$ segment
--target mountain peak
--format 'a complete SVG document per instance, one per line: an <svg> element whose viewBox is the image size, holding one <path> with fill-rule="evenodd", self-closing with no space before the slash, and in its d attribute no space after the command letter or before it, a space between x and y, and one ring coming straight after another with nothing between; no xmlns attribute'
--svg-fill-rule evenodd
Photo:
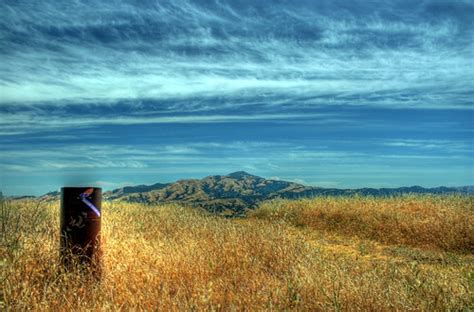
<svg viewBox="0 0 474 312"><path fill-rule="evenodd" d="M231 173L226 176L229 177L238 179L248 177L255 177L259 178L257 176L250 174L244 171L238 171Z"/></svg>

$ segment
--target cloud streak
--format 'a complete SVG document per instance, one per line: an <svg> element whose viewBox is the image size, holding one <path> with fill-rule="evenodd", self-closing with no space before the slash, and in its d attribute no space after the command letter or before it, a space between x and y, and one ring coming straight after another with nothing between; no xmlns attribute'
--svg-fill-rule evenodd
<svg viewBox="0 0 474 312"><path fill-rule="evenodd" d="M427 2L419 8L388 3L375 7L370 3L354 3L345 9L333 10L341 3L325 1L319 6L306 1L290 4L279 2L272 6L261 6L243 2L235 3L223 1L207 2L181 0L142 4L116 1L92 5L79 0L69 7L51 0L41 5L22 2L3 2L2 10L5 14L1 27L2 46L1 105L20 103L61 105L73 103L111 103L131 99L130 105L141 99L188 101L197 97L210 99L205 105L218 107L222 96L232 103L238 103L243 98L262 98L262 94L288 100L294 104L323 105L333 104L417 107L465 107L472 103L473 73L465 69L472 66L472 28L460 12L474 11L469 2L454 2L447 13L438 12L435 3Z"/></svg>

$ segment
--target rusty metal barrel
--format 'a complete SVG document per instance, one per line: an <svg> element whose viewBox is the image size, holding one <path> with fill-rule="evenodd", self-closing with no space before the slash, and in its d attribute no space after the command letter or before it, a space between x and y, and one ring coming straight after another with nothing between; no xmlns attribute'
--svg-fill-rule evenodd
<svg viewBox="0 0 474 312"><path fill-rule="evenodd" d="M70 268L75 262L90 268L93 272L100 273L100 268L101 253L100 242L101 216L101 208L102 192L101 188L93 187L63 187L61 190L60 237L60 255L61 261L66 269Z"/></svg>

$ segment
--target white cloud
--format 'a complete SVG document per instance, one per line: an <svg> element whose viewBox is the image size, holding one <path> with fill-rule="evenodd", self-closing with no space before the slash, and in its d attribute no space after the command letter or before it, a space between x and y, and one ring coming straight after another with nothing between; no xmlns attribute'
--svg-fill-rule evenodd
<svg viewBox="0 0 474 312"><path fill-rule="evenodd" d="M57 115L52 114L48 115L45 111L40 114L36 114L34 110L29 112L9 113L4 113L2 118L0 118L0 135L7 136L12 135L25 134L64 129L72 129L94 127L109 125L139 125L150 124L191 123L195 124L204 123L234 123L268 121L281 121L305 119L310 119L314 123L322 123L341 122L340 118L335 117L331 114L311 113L307 114L299 113L272 113L239 115L233 114L211 115L166 116L154 116L152 111L147 112L143 111L141 115L135 116L119 115L115 114L108 116L83 116L74 113Z"/></svg>
<svg viewBox="0 0 474 312"><path fill-rule="evenodd" d="M408 139L403 140L394 140L381 143L385 146L404 148L408 148L426 150L441 150L455 152L472 152L474 147L467 144L468 143L463 141L443 140L424 140Z"/></svg>
<svg viewBox="0 0 474 312"><path fill-rule="evenodd" d="M448 43L459 34L459 25L452 21L446 20L434 24L430 20L402 19L398 20L382 19L379 15L368 12L370 18L356 19L347 12L341 12L342 16L328 15L315 9L292 5L279 10L269 8L263 13L249 14L226 3L215 3L211 6L198 5L190 1L157 3L151 7L130 6L120 1L98 4L94 8L80 1L68 8L50 1L34 9L12 5L5 8L5 22L12 33L28 35L20 48L12 46L19 53L8 53L4 56L0 70L0 106L21 103L63 105L73 103L112 103L125 99L148 99L182 101L198 98L218 99L229 96L231 105L239 105L242 99L256 97L267 94L297 105L304 96L308 104L329 105L334 104L450 108L473 103L468 93L472 91L473 81L471 54L473 42L455 48ZM298 29L299 25L306 25L308 38L297 38L303 35ZM285 30L278 26L280 21L275 16L289 20ZM218 107L225 105L217 100L205 106ZM272 99L269 104L279 105L278 100ZM283 30L291 32L285 38Z"/></svg>

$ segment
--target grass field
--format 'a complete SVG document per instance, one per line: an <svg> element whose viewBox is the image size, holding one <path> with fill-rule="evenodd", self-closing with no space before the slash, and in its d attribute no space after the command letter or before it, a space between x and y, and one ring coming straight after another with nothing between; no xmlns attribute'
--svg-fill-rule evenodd
<svg viewBox="0 0 474 312"><path fill-rule="evenodd" d="M196 311L233 310L364 311L469 311L474 309L474 218L473 197L422 197L406 196L401 198L379 199L362 197L340 198L320 198L308 200L267 202L244 218L230 219L209 215L201 211L175 206L148 206L120 203L104 203L102 222L103 268L102 279L98 281L83 273L62 271L58 263L59 225L59 202L39 204L33 200L3 203L1 209L1 310L85 311L152 310L160 311L177 310Z"/></svg>

